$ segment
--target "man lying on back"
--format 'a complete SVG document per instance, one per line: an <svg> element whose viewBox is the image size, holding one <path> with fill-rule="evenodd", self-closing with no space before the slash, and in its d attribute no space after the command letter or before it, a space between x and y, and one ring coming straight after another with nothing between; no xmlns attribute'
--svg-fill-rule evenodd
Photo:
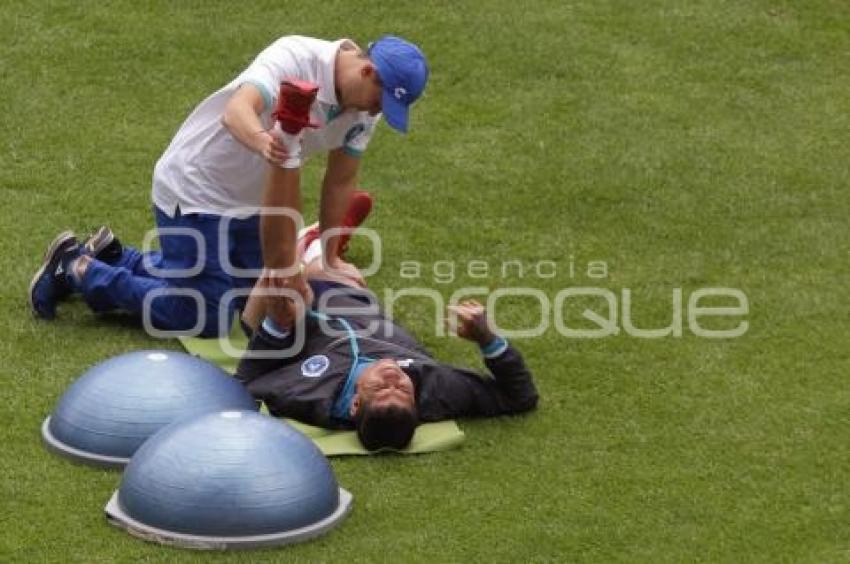
<svg viewBox="0 0 850 564"><path fill-rule="evenodd" d="M532 377L519 352L490 330L484 306L471 299L449 309L457 318L457 335L479 345L491 377L436 361L406 330L383 315L374 294L359 285L363 282L323 268L318 230L315 226L300 239L306 276L314 297L309 309L290 300L290 323L281 324L267 317L251 339L248 351L238 367L237 376L253 395L265 403L272 414L331 429L355 429L366 450L406 448L419 422L430 422L462 417L485 417L524 412L535 409L538 396Z"/></svg>

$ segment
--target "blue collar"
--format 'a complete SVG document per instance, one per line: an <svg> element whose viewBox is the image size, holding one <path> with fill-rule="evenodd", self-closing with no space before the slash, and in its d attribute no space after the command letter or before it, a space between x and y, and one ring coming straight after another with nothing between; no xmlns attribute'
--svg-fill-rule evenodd
<svg viewBox="0 0 850 564"><path fill-rule="evenodd" d="M332 317L320 312L309 310L308 315L318 319L338 321L345 329L348 335L351 352L351 358L354 359L342 391L338 396L331 409L331 417L345 421L351 421L350 410L351 403L356 390L356 384L364 368L376 361L376 359L360 356L356 333L349 323L343 317Z"/></svg>
<svg viewBox="0 0 850 564"><path fill-rule="evenodd" d="M338 396L332 407L331 414L334 418L346 421L351 421L350 409L352 401L356 391L356 385L364 369L376 361L375 359L359 356L352 365L342 391Z"/></svg>

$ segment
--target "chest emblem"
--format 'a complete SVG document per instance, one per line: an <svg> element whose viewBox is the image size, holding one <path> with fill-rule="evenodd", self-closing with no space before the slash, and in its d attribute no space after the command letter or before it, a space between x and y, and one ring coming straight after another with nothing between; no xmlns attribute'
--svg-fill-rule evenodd
<svg viewBox="0 0 850 564"><path fill-rule="evenodd" d="M330 361L328 357L324 355L313 355L304 361L301 366L302 374L304 377L315 378L321 376L328 368L330 364Z"/></svg>

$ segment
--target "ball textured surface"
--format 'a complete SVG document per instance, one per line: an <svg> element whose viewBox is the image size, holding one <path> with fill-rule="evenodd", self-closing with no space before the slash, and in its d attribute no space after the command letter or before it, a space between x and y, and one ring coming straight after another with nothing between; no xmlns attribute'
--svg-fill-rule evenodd
<svg viewBox="0 0 850 564"><path fill-rule="evenodd" d="M182 352L149 350L133 352L114 357L92 367L73 383L61 398L45 427L48 443L80 453L84 462L86 453L94 456L128 458L150 437L165 426L181 418L228 409L256 410L257 406L244 386L214 364Z"/></svg>
<svg viewBox="0 0 850 564"><path fill-rule="evenodd" d="M250 411L224 411L179 421L162 430L140 448L125 470L117 497L121 510L133 519L145 525L166 531L196 535L230 537L274 534L310 526L331 516L340 506L339 486L327 460L313 442L284 422Z"/></svg>

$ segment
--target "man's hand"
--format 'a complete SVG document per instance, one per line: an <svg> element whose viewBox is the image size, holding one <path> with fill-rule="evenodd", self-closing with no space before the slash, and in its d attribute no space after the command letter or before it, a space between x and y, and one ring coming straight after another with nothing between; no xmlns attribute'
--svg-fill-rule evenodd
<svg viewBox="0 0 850 564"><path fill-rule="evenodd" d="M268 272L263 276L261 286L265 292L266 308L266 313L275 323L278 327L290 329L295 325L296 320L304 316L313 300L313 292L301 272L291 277L284 277Z"/></svg>
<svg viewBox="0 0 850 564"><path fill-rule="evenodd" d="M449 312L453 313L457 322L456 329L457 336L476 343L483 347L490 343L496 336L491 330L486 313L485 307L476 300L469 299L462 302L458 305L448 307Z"/></svg>
<svg viewBox="0 0 850 564"><path fill-rule="evenodd" d="M259 154L268 162L273 165L278 166L288 157L288 153L279 139L267 130L261 130L255 133L255 141L253 149Z"/></svg>
<svg viewBox="0 0 850 564"><path fill-rule="evenodd" d="M301 144L303 133L291 134L284 132L276 125L272 130L261 130L256 133L254 150L262 156L272 165L287 168L300 168L302 163L301 154Z"/></svg>

